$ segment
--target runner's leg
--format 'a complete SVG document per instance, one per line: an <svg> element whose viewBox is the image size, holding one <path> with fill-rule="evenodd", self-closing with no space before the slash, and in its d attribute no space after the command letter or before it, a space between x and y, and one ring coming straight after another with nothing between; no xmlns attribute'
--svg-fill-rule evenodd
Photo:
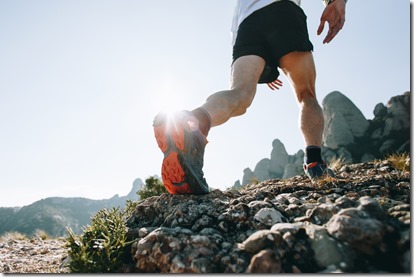
<svg viewBox="0 0 414 277"><path fill-rule="evenodd" d="M310 52L292 52L282 57L279 62L279 66L288 78L296 94L296 96L300 109L299 123L305 142L306 146L321 146L324 126L324 119L322 110L316 98L315 91L315 87L316 71L312 53Z"/></svg>

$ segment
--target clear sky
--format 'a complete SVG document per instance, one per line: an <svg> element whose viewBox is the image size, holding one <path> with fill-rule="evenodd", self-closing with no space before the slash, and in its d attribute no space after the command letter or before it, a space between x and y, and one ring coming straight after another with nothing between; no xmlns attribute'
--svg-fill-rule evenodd
<svg viewBox="0 0 414 277"><path fill-rule="evenodd" d="M228 89L231 59L231 45L230 28L235 0L182 1L160 0L156 1L128 0L0 0L0 206L23 206L46 197L57 196L69 197L76 196L99 199L128 194L135 178L143 179L160 173L160 167L163 156L153 139L152 118L163 108L192 109L202 104L212 92ZM319 101L336 89L348 96L361 110L367 119L372 119L375 105L381 102L386 104L390 97L410 91L410 2L406 0L349 0L347 6L347 19L344 28L330 44L322 44L323 37L315 35L324 6L320 0L302 0L302 7L307 15L310 36L315 48L314 53L317 70L317 94ZM277 138L283 142L289 154L294 154L304 146L298 127L298 108L288 80L282 75L285 86L279 91L273 92L264 85L259 86L256 98L247 114L211 130L205 156L205 177L212 188L226 189L242 178L245 167L253 169L259 160L270 156L273 140Z"/></svg>

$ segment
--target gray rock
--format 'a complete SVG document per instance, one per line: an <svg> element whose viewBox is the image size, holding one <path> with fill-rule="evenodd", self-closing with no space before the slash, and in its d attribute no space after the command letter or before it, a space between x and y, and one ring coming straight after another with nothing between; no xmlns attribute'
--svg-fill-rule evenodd
<svg viewBox="0 0 414 277"><path fill-rule="evenodd" d="M325 117L325 128L323 142L324 140L324 145L330 148L334 149L338 149L339 147L349 145L355 142L354 135L349 127L345 117L341 114L331 115L331 118Z"/></svg>
<svg viewBox="0 0 414 277"><path fill-rule="evenodd" d="M330 148L335 149L340 148L338 147L348 145L354 142L356 137L362 137L365 133L370 125L360 110L344 95L338 91L334 91L326 96L322 103L325 118L324 139L324 145Z"/></svg>
<svg viewBox="0 0 414 277"><path fill-rule="evenodd" d="M409 140L408 140L402 144L396 151L396 153L409 153L411 149L410 146L411 141Z"/></svg>
<svg viewBox="0 0 414 277"><path fill-rule="evenodd" d="M290 163L285 166L282 178L285 179L293 177L299 175L303 172L302 165L298 166L299 165L295 164Z"/></svg>
<svg viewBox="0 0 414 277"><path fill-rule="evenodd" d="M301 227L305 226L304 223L300 222L296 222L298 223L277 223L271 227L271 231L276 231L282 233L289 232L292 234L296 234L299 230Z"/></svg>
<svg viewBox="0 0 414 277"><path fill-rule="evenodd" d="M282 236L279 232L275 231L267 230L259 230L250 236L242 243L238 245L238 248L252 254L256 254L257 253L264 248L276 245L281 242L282 238Z"/></svg>
<svg viewBox="0 0 414 277"><path fill-rule="evenodd" d="M277 223L287 222L288 221L280 212L273 208L263 208L257 212L254 216L254 219L260 222L265 225L270 227Z"/></svg>
<svg viewBox="0 0 414 277"><path fill-rule="evenodd" d="M381 242L385 233L385 227L382 222L369 216L367 212L361 210L356 208L350 208L342 210L333 216L327 224L327 232L336 238L349 244L352 248L365 254L374 255Z"/></svg>
<svg viewBox="0 0 414 277"><path fill-rule="evenodd" d="M265 249L254 255L252 258L246 273L280 273L282 268L282 262L274 251L267 249Z"/></svg>
<svg viewBox="0 0 414 277"><path fill-rule="evenodd" d="M353 161L352 155L346 148L342 147L338 149L336 153L336 156L337 160L338 158L342 160L345 163L352 163Z"/></svg>
<svg viewBox="0 0 414 277"><path fill-rule="evenodd" d="M259 161L259 162L256 166L253 172L253 173L255 177L258 181L262 181L265 180L270 179L270 173L269 175L270 165L270 160L266 158Z"/></svg>
<svg viewBox="0 0 414 277"><path fill-rule="evenodd" d="M254 215L256 215L261 209L266 208L271 208L272 206L272 204L266 201L255 200L247 204L247 205L249 209L249 214Z"/></svg>
<svg viewBox="0 0 414 277"><path fill-rule="evenodd" d="M395 139L388 139L380 146L379 150L381 153L388 154L392 153L394 148L395 143Z"/></svg>
<svg viewBox="0 0 414 277"><path fill-rule="evenodd" d="M344 271L352 271L354 265L352 250L342 243L332 238L328 233L325 228L314 224L305 225L306 232L309 237L311 246L315 254L315 259L319 266L324 268L328 268L334 266Z"/></svg>
<svg viewBox="0 0 414 277"><path fill-rule="evenodd" d="M374 155L373 157L373 155L369 153L366 153L362 156L361 161L363 163L365 163L373 161L376 159Z"/></svg>
<svg viewBox="0 0 414 277"><path fill-rule="evenodd" d="M272 144L272 149L270 161L270 175L274 178L281 178L283 175L285 170L285 166L289 163L289 156L283 144L280 140L276 139L275 139Z"/></svg>
<svg viewBox="0 0 414 277"><path fill-rule="evenodd" d="M321 204L312 209L307 211L306 214L309 219L313 224L322 225L329 221L333 215L339 211L338 207L331 204Z"/></svg>
<svg viewBox="0 0 414 277"><path fill-rule="evenodd" d="M244 186L251 183L255 180L255 178L254 174L250 168L246 168L245 170L244 168L244 173L242 181L242 186Z"/></svg>
<svg viewBox="0 0 414 277"><path fill-rule="evenodd" d="M192 261L190 266L192 273L208 273L217 271L215 269L214 263L210 263L212 262L208 259L201 257L199 258L197 258Z"/></svg>
<svg viewBox="0 0 414 277"><path fill-rule="evenodd" d="M375 107L373 113L376 118L382 118L386 116L388 112L387 108L385 107L383 103L378 103Z"/></svg>
<svg viewBox="0 0 414 277"><path fill-rule="evenodd" d="M368 213L370 216L379 220L384 220L386 216L385 212L376 200L368 196L362 196L358 201L360 204L357 208Z"/></svg>
<svg viewBox="0 0 414 277"><path fill-rule="evenodd" d="M390 129L394 131L405 129L410 127L410 103L411 93L407 92L403 95L395 96L391 98L387 104L389 117L391 120L386 122L386 124L390 125Z"/></svg>

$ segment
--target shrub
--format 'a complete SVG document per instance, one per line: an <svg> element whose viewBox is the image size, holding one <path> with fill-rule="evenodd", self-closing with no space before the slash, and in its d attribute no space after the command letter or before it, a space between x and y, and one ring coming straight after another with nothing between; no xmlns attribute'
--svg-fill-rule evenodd
<svg viewBox="0 0 414 277"><path fill-rule="evenodd" d="M68 230L69 236L67 239L67 245L70 259L69 268L73 273L93 273L116 272L123 264L122 257L125 251L124 248L132 242L127 242L127 228L125 222L129 215L126 211L118 208L113 208L109 210L104 208L97 212L91 219L91 224L83 228L83 234L79 235L75 235L70 228Z"/></svg>
<svg viewBox="0 0 414 277"><path fill-rule="evenodd" d="M157 178L154 176L147 178L145 181L145 186L141 189L136 192L140 196L141 200L154 196L158 196L164 193L168 193L164 186L162 182Z"/></svg>
<svg viewBox="0 0 414 277"><path fill-rule="evenodd" d="M128 200L124 209L117 208L107 209L102 209L91 217L91 223L82 229L83 234L77 235L68 227L67 230L69 235L66 239L66 245L69 249L68 253L70 258L69 267L70 271L74 273L101 273L118 272L126 259L130 259L130 255L126 247L133 243L127 240L127 232L126 221L134 211L137 203ZM167 192L162 182L155 177L150 177L145 181L146 185L136 193L143 199L153 196L160 195Z"/></svg>

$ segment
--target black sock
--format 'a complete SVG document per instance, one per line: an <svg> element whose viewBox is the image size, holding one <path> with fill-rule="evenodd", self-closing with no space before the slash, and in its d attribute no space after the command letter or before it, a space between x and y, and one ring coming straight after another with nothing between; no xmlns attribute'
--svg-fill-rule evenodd
<svg viewBox="0 0 414 277"><path fill-rule="evenodd" d="M211 120L210 116L206 110L202 108L197 108L190 112L199 120L199 128L202 133L207 137L208 134L210 129L211 129Z"/></svg>
<svg viewBox="0 0 414 277"><path fill-rule="evenodd" d="M305 150L305 163L308 164L313 162L317 162L322 163L321 150L321 148L317 146L307 146Z"/></svg>

